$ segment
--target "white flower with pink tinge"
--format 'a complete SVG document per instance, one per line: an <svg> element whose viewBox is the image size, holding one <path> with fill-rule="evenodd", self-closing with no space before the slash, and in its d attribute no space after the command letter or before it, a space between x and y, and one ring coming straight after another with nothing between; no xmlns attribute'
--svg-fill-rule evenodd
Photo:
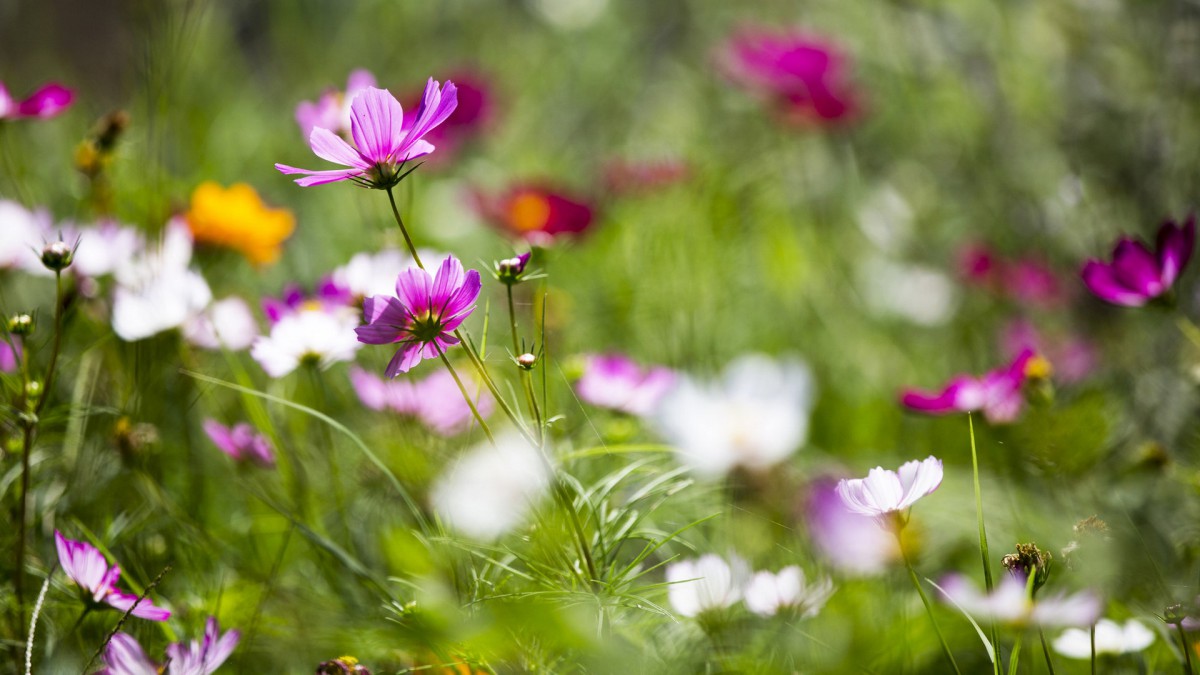
<svg viewBox="0 0 1200 675"><path fill-rule="evenodd" d="M793 565L782 569L777 573L762 571L756 573L744 590L744 601L750 611L761 616L772 616L787 610L797 612L801 618L808 618L816 615L824 605L833 592L832 580L825 578L809 583L800 567Z"/></svg>
<svg viewBox="0 0 1200 675"><path fill-rule="evenodd" d="M1005 576L990 594L983 593L962 575L953 575L943 580L939 588L943 598L976 620L990 620L1017 626L1032 625L1047 627L1088 626L1096 621L1102 609L1102 600L1089 590L1070 595L1059 595L1040 598L1036 600L1030 598L1025 579L1014 575Z"/></svg>
<svg viewBox="0 0 1200 675"><path fill-rule="evenodd" d="M877 467L871 470L865 479L843 479L838 483L837 491L848 509L861 515L878 517L908 509L918 500L936 490L943 479L943 468L941 460L931 456L923 460L913 460L902 465L897 472Z"/></svg>

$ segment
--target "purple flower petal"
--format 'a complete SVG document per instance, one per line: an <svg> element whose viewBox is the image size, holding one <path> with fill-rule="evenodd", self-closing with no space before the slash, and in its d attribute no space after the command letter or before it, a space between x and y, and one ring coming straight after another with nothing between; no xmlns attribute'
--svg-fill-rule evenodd
<svg viewBox="0 0 1200 675"><path fill-rule="evenodd" d="M399 159L395 156L399 145L397 141L403 136L403 112L400 104L388 91L372 87L367 87L354 97L351 107L351 125L352 137L363 158L370 163L390 163Z"/></svg>
<svg viewBox="0 0 1200 675"><path fill-rule="evenodd" d="M1084 266L1081 275L1085 284L1093 294L1105 301L1119 305L1135 307L1144 305L1149 300L1146 296L1128 288L1117 279L1111 267L1096 260L1089 260Z"/></svg>
<svg viewBox="0 0 1200 675"><path fill-rule="evenodd" d="M138 596L114 590L103 598L107 604L123 612L129 612L134 616L153 621L166 621L171 615L171 611L154 606L148 598L144 598L138 603Z"/></svg>
<svg viewBox="0 0 1200 675"><path fill-rule="evenodd" d="M1111 268L1115 279L1128 289L1151 298L1161 294L1165 289L1161 280L1161 275L1157 260L1142 243L1129 239L1123 239L1115 246Z"/></svg>
<svg viewBox="0 0 1200 675"><path fill-rule="evenodd" d="M61 85L51 82L35 92L17 105L17 115L25 117L48 118L57 115L70 106L74 97L73 91Z"/></svg>
<svg viewBox="0 0 1200 675"><path fill-rule="evenodd" d="M1172 221L1167 221L1160 229L1158 235L1158 254L1162 283L1167 287L1171 286L1188 263L1193 252L1195 240L1195 220L1194 215L1189 215L1183 226L1178 226Z"/></svg>
<svg viewBox="0 0 1200 675"><path fill-rule="evenodd" d="M343 139L327 129L317 127L312 130L309 139L310 147L318 157L334 163L362 170L366 170L371 167L371 163L364 160L360 154Z"/></svg>

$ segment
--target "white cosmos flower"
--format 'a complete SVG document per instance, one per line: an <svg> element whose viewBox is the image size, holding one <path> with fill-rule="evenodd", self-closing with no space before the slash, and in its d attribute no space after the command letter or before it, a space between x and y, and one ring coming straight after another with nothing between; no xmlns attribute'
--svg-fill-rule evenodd
<svg viewBox="0 0 1200 675"><path fill-rule="evenodd" d="M760 355L748 355L731 362L720 381L698 382L686 377L662 400L655 418L658 428L675 448L679 460L698 474L711 477L722 476L738 466L757 471L764 470L784 460L806 441L809 417L815 396L813 379L807 365L796 359L776 360Z"/></svg>
<svg viewBox="0 0 1200 675"><path fill-rule="evenodd" d="M668 585L668 599L673 608L680 614L687 617L693 617L708 611L731 607L743 598L743 590L750 575L750 569L747 563L737 556L731 556L728 561L715 554L705 554L697 559L678 562L668 565L665 574Z"/></svg>
<svg viewBox="0 0 1200 675"><path fill-rule="evenodd" d="M1097 654L1121 654L1142 651L1151 645L1155 639L1155 634L1141 622L1131 619L1123 625L1108 619L1100 619L1095 626L1095 650ZM1091 637L1088 631L1078 628L1066 629L1053 643L1054 650L1069 658L1082 659L1089 659L1091 655Z"/></svg>
<svg viewBox="0 0 1200 675"><path fill-rule="evenodd" d="M495 539L521 524L530 510L550 486L551 478L549 468L537 449L514 432L497 437L495 445L485 443L469 451L448 471L437 480L431 492L431 500L435 511L449 527L470 537L485 541Z"/></svg>
<svg viewBox="0 0 1200 675"><path fill-rule="evenodd" d="M203 310L212 299L211 291L202 276L189 268L192 252L192 239L185 223L176 219L168 224L158 249L143 252L129 263L113 270L117 284L113 297L112 326L117 335L127 341L140 340L164 331L180 327Z"/></svg>
<svg viewBox="0 0 1200 675"><path fill-rule="evenodd" d="M251 348L251 355L271 377L282 377L292 372L303 362L315 362L322 368L326 368L337 362L352 361L360 345L354 330L360 324L357 312L353 308L339 307L305 306L284 316L272 326L269 335L254 338Z"/></svg>
<svg viewBox="0 0 1200 675"><path fill-rule="evenodd" d="M63 238L68 243L78 242L70 270L87 277L97 277L112 274L117 270L131 264L139 253L145 248L144 236L137 229L121 225L114 221L104 221L92 227L83 227L63 231Z"/></svg>
<svg viewBox="0 0 1200 675"><path fill-rule="evenodd" d="M849 510L862 515L878 517L893 512L905 510L918 500L936 490L943 479L943 468L941 460L931 456L923 460L912 460L902 465L897 472L878 467L871 469L865 479L844 479L838 482L837 492Z"/></svg>
<svg viewBox="0 0 1200 675"><path fill-rule="evenodd" d="M0 200L0 268L16 268L35 273L39 271L47 272L40 262L40 252L50 234L52 223L48 212L44 210L30 211L17 202L9 200Z"/></svg>
<svg viewBox="0 0 1200 675"><path fill-rule="evenodd" d="M353 296L362 298L379 295L390 296L395 294L397 278L402 271L416 264L410 254L394 249L385 249L375 253L362 252L353 256L347 264L335 269L332 273L332 280L340 288L347 289ZM418 253L423 261L443 259L446 255L426 249L419 249Z"/></svg>
<svg viewBox="0 0 1200 675"><path fill-rule="evenodd" d="M184 326L184 334L186 339L193 344L206 349L225 349L236 351L247 349L258 335L258 326L251 309L247 303L240 298L232 296L212 303L203 313L191 318Z"/></svg>
<svg viewBox="0 0 1200 675"><path fill-rule="evenodd" d="M754 613L763 616L773 616L783 609L791 609L800 612L800 616L806 618L815 616L833 593L832 581L826 577L810 585L806 580L803 570L796 566L788 566L775 573L764 571L757 572L746 587L744 593L745 605Z"/></svg>

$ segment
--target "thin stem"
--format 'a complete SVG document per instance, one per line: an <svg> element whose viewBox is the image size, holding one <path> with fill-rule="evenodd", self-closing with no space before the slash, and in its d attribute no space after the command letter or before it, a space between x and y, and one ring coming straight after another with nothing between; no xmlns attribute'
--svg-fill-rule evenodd
<svg viewBox="0 0 1200 675"><path fill-rule="evenodd" d="M37 622L53 575L58 567L57 562L49 571L38 595L33 611L27 636L25 655L25 675L32 675L32 655L35 638Z"/></svg>
<svg viewBox="0 0 1200 675"><path fill-rule="evenodd" d="M1039 636L1049 675L1054 675L1054 669L1048 645L1043 630L1039 627Z"/></svg>
<svg viewBox="0 0 1200 675"><path fill-rule="evenodd" d="M1090 656L1090 669L1091 675L1096 675L1096 660L1095 637L1095 623L1089 628Z"/></svg>
<svg viewBox="0 0 1200 675"><path fill-rule="evenodd" d="M544 439L544 431L542 427L540 410L537 404L530 373L522 367L520 375L521 382L526 396L526 404L538 430L539 442ZM519 343L517 323L512 284L506 284L507 300L514 357L520 357L523 351Z"/></svg>
<svg viewBox="0 0 1200 675"><path fill-rule="evenodd" d="M49 396L55 375L57 361L60 350L62 334L63 302L62 279L61 271L56 271L56 301L52 350L45 380L41 389L41 395L34 410L35 415L40 413Z"/></svg>
<svg viewBox="0 0 1200 675"><path fill-rule="evenodd" d="M900 539L899 532L897 532L897 538L904 561L912 582L918 593L923 603L946 657L951 664L955 673L961 675L961 671L940 629L933 612L932 606L922 587L909 558Z"/></svg>
<svg viewBox="0 0 1200 675"><path fill-rule="evenodd" d="M1184 655L1185 675L1193 675L1193 669L1191 655L1191 647L1184 631L1181 621L1175 625L1181 641L1181 645Z"/></svg>
<svg viewBox="0 0 1200 675"><path fill-rule="evenodd" d="M388 196L393 214L408 248L415 262L420 269L426 270L420 258L416 248L405 226L394 197L392 188L390 186L386 191Z"/></svg>
<svg viewBox="0 0 1200 675"><path fill-rule="evenodd" d="M479 412L471 396L465 387L460 378L438 343L435 341L432 343L442 361L452 376L460 391L464 399L467 403L473 415L490 442L495 446L495 439L490 429L482 416Z"/></svg>
<svg viewBox="0 0 1200 675"><path fill-rule="evenodd" d="M459 340L479 374L495 400L505 414L513 423L530 444L536 447L540 447L540 443L533 437L517 414L499 392L485 365L476 353L460 330L455 330L454 334Z"/></svg>
<svg viewBox="0 0 1200 675"><path fill-rule="evenodd" d="M506 283L507 299L514 356L520 356L522 351L519 344L517 324L513 294L513 285L510 283Z"/></svg>
<svg viewBox="0 0 1200 675"><path fill-rule="evenodd" d="M990 556L987 542L983 509L977 449L973 425L973 416L968 411L968 419L972 464L973 483L976 508L979 542L986 590L990 594L993 589L993 581L989 563ZM1000 647L998 640L998 631L994 620L990 626L990 630L994 653L993 662L993 672L998 675L1002 668Z"/></svg>

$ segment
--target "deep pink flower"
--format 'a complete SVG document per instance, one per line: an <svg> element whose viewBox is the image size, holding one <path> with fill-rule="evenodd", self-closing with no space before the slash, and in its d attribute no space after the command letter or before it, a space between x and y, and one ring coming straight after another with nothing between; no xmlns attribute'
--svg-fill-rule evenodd
<svg viewBox="0 0 1200 675"><path fill-rule="evenodd" d="M660 401L676 382L676 375L672 370L663 367L643 368L627 357L620 354L588 356L584 375L576 382L575 389L581 399L593 405L643 417L652 414Z"/></svg>
<svg viewBox="0 0 1200 675"><path fill-rule="evenodd" d="M281 164L274 165L283 174L306 174L294 182L302 186L312 186L346 180L368 187L386 189L395 185L407 174L402 170L405 162L433 153L435 146L422 138L446 119L456 107L456 87L448 80L443 88L431 78L428 82L413 125L405 127L402 106L388 91L368 86L356 96L351 105L351 133L353 146L329 129L317 127L312 130L309 139L310 147L318 157L349 168L330 170L305 170Z"/></svg>
<svg viewBox="0 0 1200 675"><path fill-rule="evenodd" d="M1114 248L1111 263L1106 264L1096 259L1087 260L1082 270L1082 277L1089 290L1098 297L1113 304L1137 307L1167 293L1190 260L1195 242L1195 216L1190 214L1182 226L1171 220L1165 221L1158 231L1157 254L1151 253L1143 242L1130 238L1121 238Z"/></svg>
<svg viewBox="0 0 1200 675"><path fill-rule="evenodd" d="M452 78L457 90L457 105L443 123L425 135L425 139L438 148L438 152L431 161L437 165L453 156L460 147L482 132L492 121L494 114L494 103L490 87L484 78L476 73L461 71L453 74ZM412 112L419 102L419 97L415 94L409 97L402 97L407 103L404 123L406 128L415 122L420 114Z"/></svg>
<svg viewBox="0 0 1200 675"><path fill-rule="evenodd" d="M1055 269L1044 261L1035 257L1005 258L984 244L970 243L961 248L957 256L957 265L960 276L969 283L985 287L997 295L1025 307L1032 305L1045 308L1060 307L1068 298L1068 293Z"/></svg>
<svg viewBox="0 0 1200 675"><path fill-rule="evenodd" d="M1083 380L1095 370L1099 361L1096 346L1084 338L1073 335L1057 335L1043 336L1032 323L1026 319L1016 319L1008 324L1000 334L1000 346L1002 351L1015 357L1024 351L1029 350L1046 357L1052 366L1055 380L1065 383L1073 383Z"/></svg>
<svg viewBox="0 0 1200 675"><path fill-rule="evenodd" d="M305 138L309 138L314 128L324 128L344 137L350 137L352 120L350 104L359 93L367 88L376 86L376 80L373 74L362 69L351 72L344 91L326 90L317 102L304 101L297 105L295 118Z"/></svg>
<svg viewBox="0 0 1200 675"><path fill-rule="evenodd" d="M396 296L373 296L364 300L363 308L367 324L356 329L359 341L368 344L402 343L400 348L387 366L385 373L389 378L409 370L425 358L436 358L439 352L460 342L452 334L470 314L481 289L480 275L474 270L466 271L456 258L447 255L435 276L420 268L409 268L399 275L396 284Z"/></svg>
<svg viewBox="0 0 1200 675"><path fill-rule="evenodd" d="M744 29L727 42L721 52L720 61L728 75L742 86L765 93L788 118L824 124L843 122L853 117L858 107L853 93L847 81L847 59L836 46L825 39L796 33L780 34L758 29Z"/></svg>
<svg viewBox="0 0 1200 675"><path fill-rule="evenodd" d="M501 195L493 196L476 193L475 200L481 215L492 224L514 236L522 238L534 245L547 246L560 237L579 235L590 227L594 219L594 209L580 198L539 185L529 184L514 187Z"/></svg>
<svg viewBox="0 0 1200 675"><path fill-rule="evenodd" d="M868 517L880 517L893 512L903 511L909 508L918 500L936 490L943 480L943 466L941 460L931 456L923 460L912 460L900 466L898 472L877 467L870 470L867 477L862 479L841 479L837 486L837 492L849 511Z"/></svg>
<svg viewBox="0 0 1200 675"><path fill-rule="evenodd" d="M48 83L23 100L17 101L12 98L2 82L0 84L0 121L6 119L39 118L44 119L56 116L69 107L74 97L74 91L56 83Z"/></svg>
<svg viewBox="0 0 1200 675"><path fill-rule="evenodd" d="M261 306L270 323L274 325L286 316L296 313L305 308L318 308L328 311L334 311L338 308L356 306L352 292L335 282L330 276L321 280L311 294L306 293L300 285L292 283L285 286L281 297L264 296L261 301Z"/></svg>
<svg viewBox="0 0 1200 675"><path fill-rule="evenodd" d="M902 392L901 403L910 409L929 414L944 414L981 411L990 423L1006 423L1016 419L1025 404L1022 389L1030 363L1036 356L1032 350L1026 348L1007 367L991 371L981 377L959 375L952 379L941 392L927 392L911 389Z"/></svg>
<svg viewBox="0 0 1200 675"><path fill-rule="evenodd" d="M226 454L236 461L254 461L265 467L273 466L275 461L272 442L265 436L257 433L249 423L239 423L230 428L212 419L206 419L203 424L203 429L213 443Z"/></svg>
<svg viewBox="0 0 1200 675"><path fill-rule="evenodd" d="M99 550L85 542L69 540L56 531L55 538L59 561L64 571L80 588L86 596L85 601L92 606L106 604L123 612L128 611L133 607L131 615L154 621L164 621L170 617L170 611L153 605L149 599L142 599L140 603L137 596L125 593L115 588L120 572L118 565L109 566L105 557Z"/></svg>

